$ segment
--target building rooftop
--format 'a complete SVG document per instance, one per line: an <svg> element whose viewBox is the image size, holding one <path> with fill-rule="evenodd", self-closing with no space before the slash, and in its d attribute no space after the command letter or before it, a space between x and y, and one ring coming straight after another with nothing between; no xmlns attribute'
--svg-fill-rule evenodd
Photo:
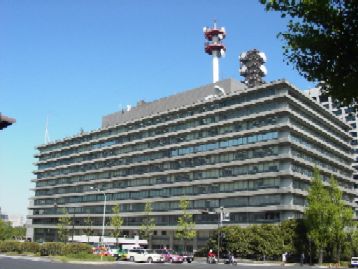
<svg viewBox="0 0 358 269"><path fill-rule="evenodd" d="M124 110L104 116L102 120L102 128L104 128L126 122L142 118L142 117L155 114L177 108L178 107L182 107L222 95L227 95L234 92L243 91L248 87L244 84L232 79L226 79L213 84L213 83L190 90L185 91L174 95L149 102L142 101L138 102L137 106L128 111Z"/></svg>

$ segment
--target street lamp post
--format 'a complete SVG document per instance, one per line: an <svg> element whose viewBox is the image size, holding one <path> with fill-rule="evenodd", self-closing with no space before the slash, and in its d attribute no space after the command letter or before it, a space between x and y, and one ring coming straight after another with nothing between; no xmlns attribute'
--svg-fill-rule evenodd
<svg viewBox="0 0 358 269"><path fill-rule="evenodd" d="M230 213L224 213L224 207L220 207L219 210L219 212L211 212L208 210L202 211L203 214L217 214L218 216L218 229L217 246L217 256L218 262L219 264L220 251L220 247L221 233L220 228L222 227L222 223L225 221L230 221Z"/></svg>
<svg viewBox="0 0 358 269"><path fill-rule="evenodd" d="M102 245L103 245L105 229L105 225L106 209L106 199L107 201L106 193L98 188L91 187L91 189L93 189L97 190L97 191L102 193L104 195L104 199L103 214L102 231L101 241Z"/></svg>
<svg viewBox="0 0 358 269"><path fill-rule="evenodd" d="M218 262L219 264L220 254L220 249L221 233L220 228L221 228L223 220L223 216L224 208L222 207L220 207L220 210L218 214L219 219L218 222L218 249L217 253L218 255Z"/></svg>
<svg viewBox="0 0 358 269"><path fill-rule="evenodd" d="M72 222L72 242L74 242L74 235L75 221L75 213L73 213Z"/></svg>
<svg viewBox="0 0 358 269"><path fill-rule="evenodd" d="M104 196L104 201L103 214L102 231L101 242L103 247L104 243L103 244L104 240L105 226L106 207L106 202L107 198L106 197L106 193L98 188L90 187L92 189L98 190L97 191L102 193ZM101 260L103 260L103 255L101 255Z"/></svg>

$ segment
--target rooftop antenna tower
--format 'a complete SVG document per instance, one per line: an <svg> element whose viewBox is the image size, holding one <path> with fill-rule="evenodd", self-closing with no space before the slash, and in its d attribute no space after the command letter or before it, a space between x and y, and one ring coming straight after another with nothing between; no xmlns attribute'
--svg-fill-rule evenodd
<svg viewBox="0 0 358 269"><path fill-rule="evenodd" d="M47 144L49 143L50 139L48 129L48 114L46 118L45 132L44 143Z"/></svg>
<svg viewBox="0 0 358 269"><path fill-rule="evenodd" d="M241 53L239 60L241 66L240 69L240 73L244 78L244 83L249 87L255 87L260 85L264 83L263 77L267 75L267 70L264 64L268 60L265 54L256 49L253 49L246 52Z"/></svg>
<svg viewBox="0 0 358 269"><path fill-rule="evenodd" d="M204 27L203 30L205 37L206 40L205 45L205 52L210 55L212 55L213 75L213 83L215 83L220 80L219 79L219 59L221 56L225 56L226 48L222 42L226 35L225 29L224 27L218 28L217 29L216 20L214 20L214 23L213 28L208 27Z"/></svg>

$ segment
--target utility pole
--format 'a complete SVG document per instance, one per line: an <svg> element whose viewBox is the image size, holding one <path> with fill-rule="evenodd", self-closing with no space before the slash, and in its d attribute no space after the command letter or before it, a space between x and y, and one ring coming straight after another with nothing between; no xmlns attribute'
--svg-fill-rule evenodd
<svg viewBox="0 0 358 269"><path fill-rule="evenodd" d="M74 241L74 233L75 219L75 213L73 213L72 224L72 244Z"/></svg>
<svg viewBox="0 0 358 269"><path fill-rule="evenodd" d="M218 237L217 241L218 245L218 252L217 250L218 258L218 262L219 264L220 254L220 247L221 235L221 231L220 229L222 225L223 219L223 214L224 208L222 207L220 207L219 215L217 216L219 216L218 227Z"/></svg>

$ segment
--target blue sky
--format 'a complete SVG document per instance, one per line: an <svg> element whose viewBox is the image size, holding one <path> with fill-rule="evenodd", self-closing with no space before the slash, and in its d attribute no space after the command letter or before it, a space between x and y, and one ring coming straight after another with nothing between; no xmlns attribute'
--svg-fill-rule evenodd
<svg viewBox="0 0 358 269"><path fill-rule="evenodd" d="M46 116L49 118L48 128L51 141L79 133L81 127L86 131L100 128L102 116L116 111L128 104L135 105L140 98L148 101L207 84L212 82L211 56L204 54L203 26L211 26L214 19L228 31L224 42L227 47L227 56L220 61L220 78L232 78L240 80L238 56L241 52L254 48L264 51L268 58L267 66L268 72L267 81L285 78L302 90L313 86L298 74L291 65L284 63L281 46L282 42L276 38L277 32L285 30L285 21L275 13L266 13L263 6L252 0L98 0L63 0L59 1L39 0L0 0L0 112L17 120L16 124L0 132L0 207L8 214L27 214L28 198L34 194L30 189L34 187L33 179L35 146L44 143Z"/></svg>

